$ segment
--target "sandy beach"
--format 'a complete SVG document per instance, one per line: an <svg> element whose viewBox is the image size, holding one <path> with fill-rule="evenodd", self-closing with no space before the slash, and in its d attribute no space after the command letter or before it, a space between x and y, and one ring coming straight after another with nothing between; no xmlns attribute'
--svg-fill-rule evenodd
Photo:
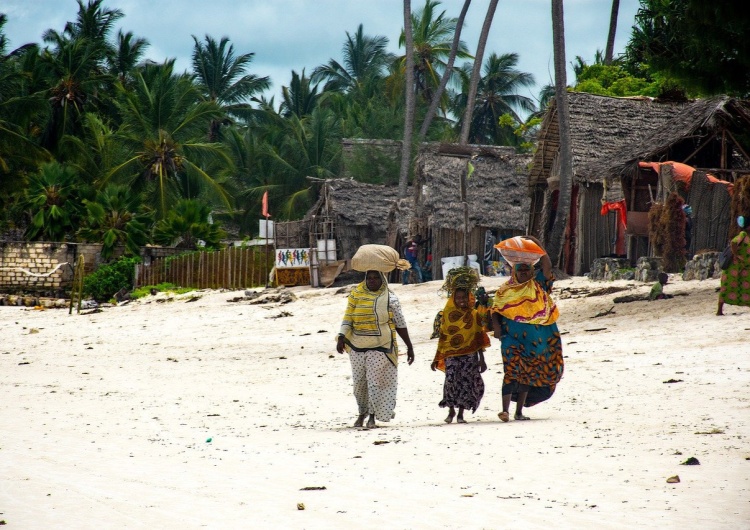
<svg viewBox="0 0 750 530"><path fill-rule="evenodd" d="M496 338L487 354L486 391L480 409L463 424L443 424L446 411L439 408L444 375L429 369L437 342L430 339L433 317L445 302L438 294L440 282L392 287L401 300L416 354L414 365L399 364L399 394L395 420L371 430L350 428L356 415L348 356L335 353L335 337L345 305L346 289L292 288L293 302L252 304L239 292L200 291L172 297L162 294L83 315L0 306L0 519L14 529L79 528L549 528L750 528L750 308L725 306L725 317L715 317L718 280L683 282L675 275L665 289L674 299L614 304L615 296L647 293L650 285L621 281L598 283L577 277L556 282L553 295L560 306L566 370L553 399L527 410L533 421L501 423L496 416L501 404L502 359ZM493 291L504 279L483 279L483 286ZM681 465L692 456L701 465Z"/></svg>

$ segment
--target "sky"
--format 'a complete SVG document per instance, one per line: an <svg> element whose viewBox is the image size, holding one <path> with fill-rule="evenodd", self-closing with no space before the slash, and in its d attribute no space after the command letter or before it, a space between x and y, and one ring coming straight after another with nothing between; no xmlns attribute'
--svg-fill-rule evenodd
<svg viewBox="0 0 750 530"><path fill-rule="evenodd" d="M177 71L190 70L194 35L201 41L207 34L218 40L226 35L234 46L236 54L255 53L249 73L270 78L273 85L266 96L275 96L278 107L281 86L289 84L292 71L311 73L314 68L333 59L342 62L342 49L347 33L354 34L361 22L365 35L389 38L389 51L402 54L398 47L398 39L403 26L403 0L105 0L105 7L124 11L117 27L150 41L146 57L158 62L175 57ZM500 0L493 20L485 53L518 53L519 59L517 69L534 75L537 85L522 95L536 98L542 86L552 83L554 77L551 20L551 0ZM611 8L611 0L564 0L567 74L569 84L575 80L570 64L580 55L588 64L593 62L596 51L605 49ZM62 31L66 21L75 19L78 8L76 0L3 0L0 9L8 18L5 30L11 50L29 42L42 43L41 34L50 28ZM474 0L467 14L462 36L470 51L475 50L487 8L488 0ZM624 52L639 4L638 0L621 0L614 55ZM443 0L437 11L445 10L448 17L458 18L464 0ZM423 0L412 0L412 11L424 7Z"/></svg>

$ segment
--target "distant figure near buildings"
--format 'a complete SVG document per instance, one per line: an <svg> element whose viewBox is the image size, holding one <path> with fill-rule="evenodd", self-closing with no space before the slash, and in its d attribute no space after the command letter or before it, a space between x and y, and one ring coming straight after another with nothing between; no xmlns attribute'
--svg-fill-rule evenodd
<svg viewBox="0 0 750 530"><path fill-rule="evenodd" d="M404 257L411 264L411 269L415 271L417 278L417 283L422 283L423 281L422 271L418 259L419 245L416 237L407 241L404 251ZM407 270L402 273L402 284L406 286L409 282L409 278L410 274Z"/></svg>
<svg viewBox="0 0 750 530"><path fill-rule="evenodd" d="M720 283L720 289L716 316L723 316L723 307L725 303L732 305L745 306L750 306L750 238L747 225L750 220L750 215L738 216L737 223L742 230L731 240L732 262L726 270L722 271Z"/></svg>

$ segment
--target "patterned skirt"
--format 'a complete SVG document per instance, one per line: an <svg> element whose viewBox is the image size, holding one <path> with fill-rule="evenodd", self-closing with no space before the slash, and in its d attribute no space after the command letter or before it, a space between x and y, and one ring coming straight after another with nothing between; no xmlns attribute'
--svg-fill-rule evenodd
<svg viewBox="0 0 750 530"><path fill-rule="evenodd" d="M459 407L476 412L484 393L484 383L480 372L479 357L477 353L445 358L445 377L443 397L439 404L440 407Z"/></svg>

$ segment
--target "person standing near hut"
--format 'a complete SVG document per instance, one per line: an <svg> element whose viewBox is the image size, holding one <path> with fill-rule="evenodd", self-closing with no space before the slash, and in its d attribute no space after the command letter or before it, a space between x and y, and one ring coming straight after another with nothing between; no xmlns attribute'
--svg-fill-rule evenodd
<svg viewBox="0 0 750 530"><path fill-rule="evenodd" d="M511 401L516 401L514 420L529 420L523 413L523 408L533 406L550 398L563 374L564 366L560 334L556 324L559 314L558 308L549 295L554 281L550 259L537 239L531 236L518 236L498 243L497 247L511 266L511 279L497 289L490 311L495 338L501 339L504 373L502 389L502 410L498 415L502 422L509 422L509 409ZM533 264L538 261L541 267L535 271Z"/></svg>
<svg viewBox="0 0 750 530"><path fill-rule="evenodd" d="M365 270L365 279L352 290L347 299L347 305L338 336L336 348L339 354L348 351L352 367L354 395L358 406L358 416L353 427L362 427L367 416L367 428L376 427L376 421L387 422L395 417L397 386L398 345L396 335L400 336L407 348L407 361L410 366L414 360L414 351L398 298L388 287L385 273L397 268L408 269L408 263L398 259L398 253L389 247L381 245L363 245L352 259L352 267L356 270Z"/></svg>
<svg viewBox="0 0 750 530"><path fill-rule="evenodd" d="M412 269L416 274L416 283L422 283L423 281L422 271L418 261L419 249L419 236L408 239L404 251L404 256L409 263ZM406 286L409 282L409 271L403 271L402 276L402 284Z"/></svg>
<svg viewBox="0 0 750 530"><path fill-rule="evenodd" d="M449 297L441 314L437 351L431 366L432 371L438 369L446 373L443 391L443 398L438 405L442 408L449 407L449 413L444 422L451 423L455 416L458 423L466 423L463 410L468 409L474 413L478 408L484 393L484 383L481 375L487 368L484 358L484 350L491 344L485 329L486 310L474 309L475 299L473 292L479 281L478 274L470 267L458 267L450 270L442 289L448 293ZM459 413L456 418L456 407Z"/></svg>
<svg viewBox="0 0 750 530"><path fill-rule="evenodd" d="M737 217L737 222L741 230L731 241L732 261L726 270L722 271L720 283L720 289L716 316L723 316L723 307L725 303L732 305L750 306L750 236L747 230L747 224L750 219L750 215Z"/></svg>

